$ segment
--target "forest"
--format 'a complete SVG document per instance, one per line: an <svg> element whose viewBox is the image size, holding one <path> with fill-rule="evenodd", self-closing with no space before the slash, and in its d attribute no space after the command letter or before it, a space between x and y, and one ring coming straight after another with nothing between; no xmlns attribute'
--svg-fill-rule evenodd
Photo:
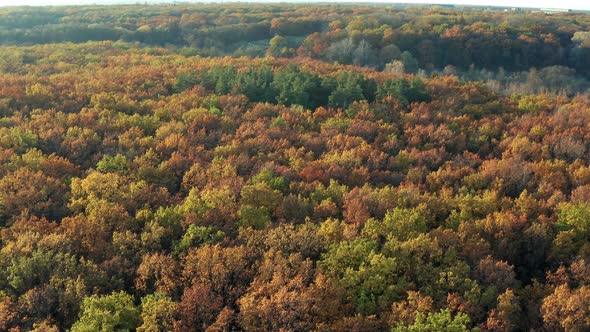
<svg viewBox="0 0 590 332"><path fill-rule="evenodd" d="M486 331L590 331L590 14L390 5L202 4L0 8L0 331L150 331L392 331L433 332Z"/></svg>

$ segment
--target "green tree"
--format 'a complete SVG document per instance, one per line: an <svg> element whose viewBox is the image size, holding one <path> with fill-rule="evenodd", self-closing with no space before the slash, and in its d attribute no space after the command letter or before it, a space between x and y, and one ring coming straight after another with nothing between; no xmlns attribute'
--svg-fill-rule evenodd
<svg viewBox="0 0 590 332"><path fill-rule="evenodd" d="M202 75L201 84L207 89L211 91L215 91L216 94L221 95L231 92L236 81L237 73L235 66L215 66L212 67Z"/></svg>
<svg viewBox="0 0 590 332"><path fill-rule="evenodd" d="M436 313L428 313L428 315L421 312L417 313L414 323L410 324L409 326L399 325L392 329L393 332L449 332L478 331L477 327L470 330L469 325L471 321L468 315L463 313L459 313L453 317L448 309L444 309Z"/></svg>
<svg viewBox="0 0 590 332"><path fill-rule="evenodd" d="M408 105L413 102L427 102L431 100L430 95L421 79L416 77L409 81L405 78L393 79L388 80L377 88L377 94L376 92L377 99L382 99L389 96L397 99L404 105Z"/></svg>
<svg viewBox="0 0 590 332"><path fill-rule="evenodd" d="M287 49L288 43L285 37L279 36L281 35L277 35L270 39L269 45L269 49L268 47L266 54L268 56L278 57L283 56L287 53Z"/></svg>
<svg viewBox="0 0 590 332"><path fill-rule="evenodd" d="M117 172L121 174L126 175L128 172L127 159L122 154L118 154L114 156L105 155L97 164L96 169L101 172L105 173L110 172Z"/></svg>
<svg viewBox="0 0 590 332"><path fill-rule="evenodd" d="M202 245L203 244L213 244L222 240L226 235L220 230L216 231L214 227L210 226L199 226L191 224L188 228L180 241L176 245L174 251L177 254L186 252L189 248Z"/></svg>
<svg viewBox="0 0 590 332"><path fill-rule="evenodd" d="M390 307L393 302L405 292L405 281L400 277L398 265L395 258L386 256L377 252L377 242L365 239L359 238L358 239L333 245L320 262L322 268L328 275L336 280L336 284L344 288L347 301L353 304L357 311L367 315L371 315Z"/></svg>
<svg viewBox="0 0 590 332"><path fill-rule="evenodd" d="M238 211L239 223L239 227L258 229L256 230L265 229L269 225L271 221L270 214L267 207L257 207L245 204L247 205L242 205Z"/></svg>
<svg viewBox="0 0 590 332"><path fill-rule="evenodd" d="M113 292L112 294L103 296L95 295L85 298L81 308L80 318L72 327L71 332L91 332L100 331L104 332L121 331L134 331L138 325L140 316L139 311L133 302L133 297L122 291L120 292Z"/></svg>
<svg viewBox="0 0 590 332"><path fill-rule="evenodd" d="M328 98L328 105L334 107L339 107L346 108L354 101L365 99L361 85L362 76L349 72L342 71L335 77L324 80L323 85L328 87L332 91Z"/></svg>
<svg viewBox="0 0 590 332"><path fill-rule="evenodd" d="M579 234L583 236L590 236L590 203L582 202L584 203L572 204L566 204L562 205L558 213L558 225L560 224L564 226L567 226L573 229Z"/></svg>
<svg viewBox="0 0 590 332"><path fill-rule="evenodd" d="M155 293L145 296L141 301L141 312L140 317L143 323L137 329L138 332L164 332L173 330L175 318L176 304L170 297L162 293Z"/></svg>
<svg viewBox="0 0 590 332"><path fill-rule="evenodd" d="M251 102L274 102L276 99L276 91L273 85L274 74L271 68L265 66L258 69L251 68L246 71L239 74L237 80L237 88L239 92L244 94Z"/></svg>
<svg viewBox="0 0 590 332"><path fill-rule="evenodd" d="M418 71L419 67L418 61L416 60L410 52L406 51L404 51L401 55L401 60L404 65L404 68L406 72L410 73L414 73Z"/></svg>
<svg viewBox="0 0 590 332"><path fill-rule="evenodd" d="M303 70L297 64L289 64L285 69L276 73L272 86L276 89L278 94L276 98L277 102L288 106L294 104L300 105L310 109L320 105L326 104L327 98L327 93L321 86L321 82L318 76Z"/></svg>
<svg viewBox="0 0 590 332"><path fill-rule="evenodd" d="M256 176L252 177L252 181L254 184L259 183L264 183L274 190L283 191L288 190L288 182L284 177L280 176L275 176L272 171L267 168L263 168Z"/></svg>
<svg viewBox="0 0 590 332"><path fill-rule="evenodd" d="M373 239L388 238L392 237L404 241L413 238L419 234L427 231L426 219L424 216L426 208L425 206L420 206L422 207L412 209L396 208L394 210L387 212L385 217L382 222L374 219L368 220L363 230L363 234Z"/></svg>

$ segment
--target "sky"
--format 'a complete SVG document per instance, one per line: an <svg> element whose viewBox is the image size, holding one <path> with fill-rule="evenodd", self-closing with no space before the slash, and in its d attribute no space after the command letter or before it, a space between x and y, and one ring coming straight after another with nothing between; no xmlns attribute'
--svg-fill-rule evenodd
<svg viewBox="0 0 590 332"><path fill-rule="evenodd" d="M590 0L494 0L404 0L400 1L380 0L366 1L357 1L355 2L376 3L425 3L442 4L477 5L482 5L486 6L490 5L508 7L556 8L583 10L590 10ZM65 5L88 4L104 4L127 3L144 3L145 0L0 0L0 6L29 5L29 6L40 5ZM241 2L311 2L316 3L319 1L307 0L261 0L263 1L242 0ZM204 0L200 1L194 0L176 0L179 2L219 2L222 0ZM154 3L171 2L174 0L147 0L150 4ZM323 2L340 2L331 0L319 0ZM227 2L239 2L235 0L224 0ZM349 2L351 0L344 0Z"/></svg>

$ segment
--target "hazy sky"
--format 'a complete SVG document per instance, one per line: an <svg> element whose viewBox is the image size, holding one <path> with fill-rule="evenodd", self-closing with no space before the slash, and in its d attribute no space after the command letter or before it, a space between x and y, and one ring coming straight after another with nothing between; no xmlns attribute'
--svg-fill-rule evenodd
<svg viewBox="0 0 590 332"><path fill-rule="evenodd" d="M478 5L488 5L516 7L562 8L586 10L590 10L590 0L521 0L517 1L513 0L423 0L409 0L395 1L378 0L374 1L360 1L372 3L376 2L385 3L393 3L397 2L410 3L431 3L444 4L448 3ZM84 4L100 4L123 3L144 3L146 0L0 0L0 5L61 5ZM147 3L173 2L171 0L148 0ZM318 2L310 0L288 0L284 2ZM263 1L241 1L244 2L279 2L282 0L277 0L271 1L265 0ZM178 2L200 2L193 0L183 1L179 0ZM200 1L203 2L219 2L220 0L214 1ZM237 2L230 0L226 0L226 2ZM337 1L323 1L326 2L339 2Z"/></svg>

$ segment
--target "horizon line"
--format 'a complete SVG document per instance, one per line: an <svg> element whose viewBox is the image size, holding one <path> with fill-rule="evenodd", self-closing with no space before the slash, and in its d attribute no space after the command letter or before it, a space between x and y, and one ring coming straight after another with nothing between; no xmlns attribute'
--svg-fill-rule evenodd
<svg viewBox="0 0 590 332"><path fill-rule="evenodd" d="M485 3L477 4L471 3L438 1L440 2L430 2L418 0L414 2L380 0L372 1L363 0L354 2L342 1L328 1L296 0L279 1L269 0L260 0L256 1L248 0L233 0L229 1L221 0L186 0L182 1L172 0L115 0L81 1L67 0L63 3L48 0L38 4L6 4L0 1L0 7L9 7L13 8L26 7L32 8L39 7L73 7L96 6L112 6L135 5L145 6L172 5L220 5L243 4L301 4L326 5L330 4L353 5L371 4L376 5L381 5L426 6L438 6L469 7L509 9L535 9L549 11L553 10L560 11L560 10L579 11L583 12L590 11L590 8L533 6L527 5L521 6L517 6L505 4L489 4Z"/></svg>

